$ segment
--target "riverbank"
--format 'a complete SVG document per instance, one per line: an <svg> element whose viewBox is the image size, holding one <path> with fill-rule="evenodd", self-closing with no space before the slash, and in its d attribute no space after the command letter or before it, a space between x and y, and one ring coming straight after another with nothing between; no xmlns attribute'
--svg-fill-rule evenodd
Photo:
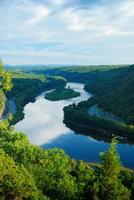
<svg viewBox="0 0 134 200"><path fill-rule="evenodd" d="M83 84L73 83L67 83L66 87L69 87L68 86L72 89L80 93L82 95L75 98L67 99L63 101L50 101L44 98L44 93L40 94L42 95L37 96L35 102L27 104L24 108L24 119L18 122L15 126L16 130L22 131L26 133L29 137L32 143L38 145L42 145L48 143L64 134L67 134L71 131L64 125L63 120L63 108L68 105L74 103L78 103L82 100L87 100L90 96L90 94L83 90L84 85ZM49 90L45 92L45 93L49 92Z"/></svg>
<svg viewBox="0 0 134 200"><path fill-rule="evenodd" d="M110 136L110 135L113 136L113 135L122 137L126 138L128 137L130 138L134 138L134 126L130 125L127 125L121 121L113 120L112 120L109 118L105 118L101 116L100 117L100 113L96 113L94 105L94 98L92 98L87 101L81 102L77 105L70 105L64 108L64 122L67 126L73 130L76 130L81 133L85 132L87 134L91 132L91 130L93 130L97 132L99 134L104 134ZM93 110L91 109L92 107L93 109ZM90 114L89 112L90 109Z"/></svg>
<svg viewBox="0 0 134 200"><path fill-rule="evenodd" d="M108 112L106 112L101 109L96 105L91 106L88 110L88 113L91 115L99 117L104 119L109 120L116 122L123 122L120 118Z"/></svg>

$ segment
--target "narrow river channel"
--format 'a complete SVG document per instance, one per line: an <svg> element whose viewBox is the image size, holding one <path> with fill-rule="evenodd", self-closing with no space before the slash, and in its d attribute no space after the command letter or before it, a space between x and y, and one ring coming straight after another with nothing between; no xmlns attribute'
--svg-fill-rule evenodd
<svg viewBox="0 0 134 200"><path fill-rule="evenodd" d="M15 126L15 129L25 133L29 138L33 144L40 145L44 148L49 148L58 147L64 149L67 154L73 158L80 159L85 161L96 162L99 160L99 152L108 150L109 144L105 139L101 138L95 139L89 136L84 136L79 134L72 131L64 125L63 120L63 108L68 105L73 103L77 103L84 100L88 100L87 99L92 96L84 90L84 84L74 83L68 83L67 86L81 93L81 96L74 98L66 100L56 101L50 101L44 98L44 93L43 93L37 97L34 103L30 103L25 106L24 110L25 116L23 120L18 122ZM127 167L134 168L134 162L133 158L134 152L134 144L118 144L117 147L118 151L120 154L122 163Z"/></svg>

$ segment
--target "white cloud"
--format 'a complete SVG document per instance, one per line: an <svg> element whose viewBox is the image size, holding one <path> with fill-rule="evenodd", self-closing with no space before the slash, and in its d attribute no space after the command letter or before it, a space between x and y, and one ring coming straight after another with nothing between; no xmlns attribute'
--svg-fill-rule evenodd
<svg viewBox="0 0 134 200"><path fill-rule="evenodd" d="M130 36L134 35L134 32L128 32L130 31L126 32L128 31L122 31L118 29L111 27L107 28L107 30L105 32L106 35L109 36L121 36L119 37L124 36Z"/></svg>
<svg viewBox="0 0 134 200"><path fill-rule="evenodd" d="M62 5L66 2L63 0L53 0L53 3L58 5Z"/></svg>
<svg viewBox="0 0 134 200"><path fill-rule="evenodd" d="M23 59L25 63L24 56L28 55L32 57L37 57L37 63L39 58L45 56L44 61L45 63L47 55L50 58L50 62L56 60L68 62L70 63L79 61L87 63L94 59L96 63L98 57L104 61L105 56L114 61L116 54L115 47L112 56L108 52L111 47L113 50L113 45L121 47L121 51L123 55L126 53L126 58L130 53L129 44L133 43L134 37L134 0L103 0L97 3L82 5L79 0L74 1L72 0L24 0L15 0L11 1L7 0L2 4L0 4L0 55L5 58L9 62L8 56L11 57L11 55L15 58L22 55ZM134 51L134 43L130 49ZM44 46L46 48L40 48L40 44ZM68 58L63 60L61 56ZM51 45L56 43L61 45ZM50 47L46 45L50 43ZM127 49L125 48L128 43ZM75 59L78 57L79 55L79 59Z"/></svg>
<svg viewBox="0 0 134 200"><path fill-rule="evenodd" d="M35 6L37 5L33 6L31 11L33 12L33 17L26 22L29 24L33 24L37 22L50 14L50 11L48 7L47 9L47 7L43 5L41 5Z"/></svg>
<svg viewBox="0 0 134 200"><path fill-rule="evenodd" d="M132 20L134 23L134 2L127 0L129 1L118 1L114 4L109 3L109 4L94 5L88 8L80 9L73 8L63 11L62 15L64 20L66 20L67 25L69 30L80 31L90 31L91 34L98 33L98 35L102 35L111 36L115 35L116 36L125 36L134 35L134 29L132 26ZM129 28L131 25L131 31Z"/></svg>

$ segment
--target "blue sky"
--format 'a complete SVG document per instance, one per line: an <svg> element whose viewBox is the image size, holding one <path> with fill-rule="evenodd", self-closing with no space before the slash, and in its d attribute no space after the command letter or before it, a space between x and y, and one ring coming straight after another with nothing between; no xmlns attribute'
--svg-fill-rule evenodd
<svg viewBox="0 0 134 200"><path fill-rule="evenodd" d="M130 64L134 63L134 0L0 0L0 57L5 63L12 64L85 64L83 65L92 64Z"/></svg>

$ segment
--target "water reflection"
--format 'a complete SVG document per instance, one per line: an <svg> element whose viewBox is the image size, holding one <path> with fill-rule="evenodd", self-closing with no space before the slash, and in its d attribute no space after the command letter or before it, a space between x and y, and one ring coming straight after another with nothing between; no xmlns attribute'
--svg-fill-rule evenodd
<svg viewBox="0 0 134 200"><path fill-rule="evenodd" d="M44 98L44 93L38 97L34 103L30 103L26 105L24 111L25 115L24 119L16 124L15 129L23 132L27 134L33 144L40 145L45 148L49 148L56 147L63 148L72 158L95 162L99 160L99 152L104 151L108 149L111 138L105 135L98 133L97 134L91 130L91 133L83 133L83 135L78 134L76 129L76 133L74 135L74 131L72 131L63 124L63 107L73 103L77 103L84 100L88 99L91 95L83 90L84 85L76 83L67 83L70 87L81 93L81 96L71 99L53 102L48 100ZM134 154L134 146L126 144L118 144L117 147L121 157L122 162L126 167L134 168L133 156ZM92 136L90 137L86 135Z"/></svg>
<svg viewBox="0 0 134 200"><path fill-rule="evenodd" d="M80 92L81 96L74 98L66 100L58 101L50 101L44 98L44 93L38 97L34 103L29 103L29 104L25 106L24 112L25 114L25 118L21 121L16 124L15 129L26 133L34 145L35 144L40 145L48 143L60 136L71 132L63 123L63 107L73 103L77 103L83 100L84 100L88 99L91 95L85 91L83 89L84 85L83 84L73 83L67 83L67 88L68 86L73 89Z"/></svg>

